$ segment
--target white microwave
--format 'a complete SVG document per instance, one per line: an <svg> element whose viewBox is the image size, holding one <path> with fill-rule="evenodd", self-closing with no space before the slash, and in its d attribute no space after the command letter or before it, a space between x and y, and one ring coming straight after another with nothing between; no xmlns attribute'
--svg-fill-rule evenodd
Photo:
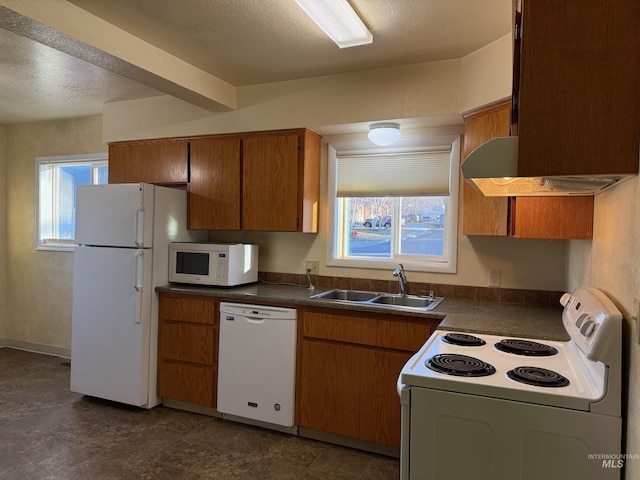
<svg viewBox="0 0 640 480"><path fill-rule="evenodd" d="M258 280L258 246L249 244L194 243L171 243L170 247L169 272L169 282L188 284L218 286L232 286L255 282Z"/></svg>

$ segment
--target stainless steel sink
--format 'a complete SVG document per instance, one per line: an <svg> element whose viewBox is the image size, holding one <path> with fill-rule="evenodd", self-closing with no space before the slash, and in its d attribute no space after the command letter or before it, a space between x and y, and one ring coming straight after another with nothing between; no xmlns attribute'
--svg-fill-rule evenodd
<svg viewBox="0 0 640 480"><path fill-rule="evenodd" d="M335 289L309 297L314 299L337 300L356 302L362 302L374 299L376 297L380 295L374 292L351 290Z"/></svg>
<svg viewBox="0 0 640 480"><path fill-rule="evenodd" d="M434 309L444 298L431 296L427 297L411 295L404 295L340 289L334 289L328 291L313 295L309 298L319 300L324 300L332 302L349 303L357 303L363 305L368 305L382 307L386 307L392 309L408 309L418 311L426 311Z"/></svg>
<svg viewBox="0 0 640 480"><path fill-rule="evenodd" d="M381 295L371 300L371 303L406 307L434 309L444 298L414 296L412 295L396 295L390 294L388 295Z"/></svg>

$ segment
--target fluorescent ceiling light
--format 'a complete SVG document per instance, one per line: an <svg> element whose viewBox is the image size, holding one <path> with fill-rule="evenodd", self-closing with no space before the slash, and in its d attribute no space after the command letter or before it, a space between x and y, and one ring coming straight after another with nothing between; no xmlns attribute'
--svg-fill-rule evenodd
<svg viewBox="0 0 640 480"><path fill-rule="evenodd" d="M347 0L296 0L296 2L315 23L341 48L346 48L373 43L373 36L353 9Z"/></svg>
<svg viewBox="0 0 640 480"><path fill-rule="evenodd" d="M375 144L381 146L387 146L396 142L401 136L399 123L377 123L371 125L368 134L369 140Z"/></svg>

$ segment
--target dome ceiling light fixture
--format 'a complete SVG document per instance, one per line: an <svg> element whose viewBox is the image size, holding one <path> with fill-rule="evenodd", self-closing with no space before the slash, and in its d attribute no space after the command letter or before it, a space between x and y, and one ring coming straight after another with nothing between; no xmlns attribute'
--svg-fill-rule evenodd
<svg viewBox="0 0 640 480"><path fill-rule="evenodd" d="M382 123L375 123L369 126L368 138L371 142L379 146L387 146L396 142L401 137L400 126L398 123L393 123L386 122Z"/></svg>

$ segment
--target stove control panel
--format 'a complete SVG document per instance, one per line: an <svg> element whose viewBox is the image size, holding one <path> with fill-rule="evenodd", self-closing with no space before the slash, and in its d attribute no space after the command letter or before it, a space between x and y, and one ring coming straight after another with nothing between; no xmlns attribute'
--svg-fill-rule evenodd
<svg viewBox="0 0 640 480"><path fill-rule="evenodd" d="M619 355L621 332L622 315L612 302L599 290L588 287L579 287L571 294L567 293L562 296L560 303L565 307L562 316L565 329L575 343L586 355L591 361L601 361L609 366L615 355Z"/></svg>

